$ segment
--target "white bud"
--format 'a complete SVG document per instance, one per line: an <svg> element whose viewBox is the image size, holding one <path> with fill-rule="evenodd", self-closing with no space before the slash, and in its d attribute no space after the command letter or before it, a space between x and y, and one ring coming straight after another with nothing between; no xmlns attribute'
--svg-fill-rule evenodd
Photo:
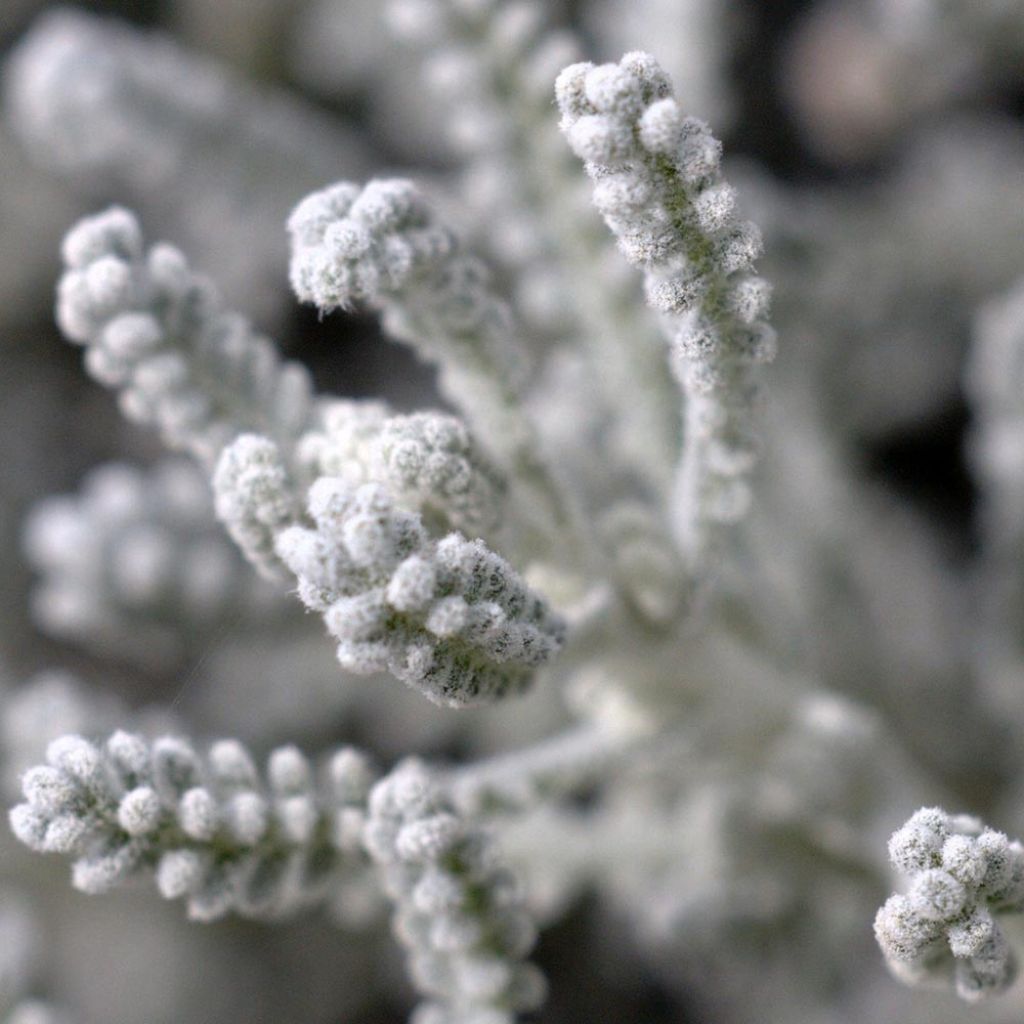
<svg viewBox="0 0 1024 1024"><path fill-rule="evenodd" d="M160 822L163 810L158 794L151 787L143 786L130 791L119 802L117 815L120 826L131 836L143 836L155 830Z"/></svg>
<svg viewBox="0 0 1024 1024"><path fill-rule="evenodd" d="M216 800L207 789L200 787L188 789L182 796L177 809L179 824L187 836L201 842L207 842L213 839L219 826L219 812Z"/></svg>

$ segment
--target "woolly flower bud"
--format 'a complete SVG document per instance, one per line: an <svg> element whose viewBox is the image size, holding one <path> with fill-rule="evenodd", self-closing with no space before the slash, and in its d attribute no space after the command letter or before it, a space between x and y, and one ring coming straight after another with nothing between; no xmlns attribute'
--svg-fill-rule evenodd
<svg viewBox="0 0 1024 1024"><path fill-rule="evenodd" d="M25 773L22 782L24 795L31 805L41 811L52 813L56 813L72 806L78 797L78 787L61 772L49 766L40 766Z"/></svg>
<svg viewBox="0 0 1024 1024"><path fill-rule="evenodd" d="M737 441L751 434L754 365L774 357L775 335L761 318L767 313L767 289L745 273L761 252L760 234L753 224L736 222L734 189L719 176L721 146L703 122L685 115L673 97L665 74L650 55L631 52L616 65L574 65L564 71L556 84L562 131L594 181L594 201L628 260L644 270L647 301L664 316L665 332L673 347L671 364L687 399L687 419L673 502L673 533L691 574L702 574L703 565L718 547L723 530L743 516L750 488L734 473L723 473L720 467L744 461L751 470L750 447Z"/></svg>
<svg viewBox="0 0 1024 1024"><path fill-rule="evenodd" d="M917 875L909 895L912 908L917 913L930 920L945 921L958 915L962 910L967 897L965 888L950 873L937 869L931 869Z"/></svg>
<svg viewBox="0 0 1024 1024"><path fill-rule="evenodd" d="M280 577L284 571L274 552L275 535L295 517L296 512L292 488L278 448L271 440L255 435L243 434L221 452L214 475L213 482L217 515L249 561L267 578Z"/></svg>
<svg viewBox="0 0 1024 1024"><path fill-rule="evenodd" d="M939 808L928 808L917 811L907 823L894 833L889 842L889 855L894 867L908 873L922 871L940 863L942 846L949 833L949 816Z"/></svg>
<svg viewBox="0 0 1024 1024"><path fill-rule="evenodd" d="M58 322L70 339L87 347L86 366L103 384L121 389L121 405L129 417L158 427L168 445L187 450L210 466L222 448L235 434L255 429L290 444L312 416L311 387L308 371L296 364L282 364L268 341L257 335L242 318L225 310L209 281L191 271L180 252L164 244L143 252L139 226L130 212L116 208L83 221L68 234L64 249L66 269L58 288Z"/></svg>
<svg viewBox="0 0 1024 1024"><path fill-rule="evenodd" d="M565 123L574 123L576 119L594 112L590 102L586 97L585 85L587 74L595 66L588 62L579 62L564 68L558 75L555 82L555 95Z"/></svg>
<svg viewBox="0 0 1024 1024"><path fill-rule="evenodd" d="M209 921L232 911L252 917L279 917L324 899L332 881L340 881L358 862L367 795L374 777L364 757L351 750L337 751L322 782L318 783L307 760L295 748L281 748L270 755L266 783L249 752L236 740L219 740L204 757L185 740L166 737L152 743L127 733L115 733L102 748L75 737L65 737L49 746L48 765L31 768L22 781L26 802L14 808L9 818L16 837L35 851L71 854L73 885L88 893L102 893L138 875L151 875L164 898L186 898L190 917ZM419 845L432 848L426 833Z"/></svg>
<svg viewBox="0 0 1024 1024"><path fill-rule="evenodd" d="M158 794L150 787L143 786L132 790L123 797L118 807L118 823L130 836L142 836L154 831L159 823L163 809Z"/></svg>
<svg viewBox="0 0 1024 1024"><path fill-rule="evenodd" d="M308 511L317 528L292 527L277 536L277 554L299 579L299 594L307 605L323 613L328 628L339 641L338 658L345 667L359 673L386 669L436 702L453 706L498 698L522 690L529 683L532 670L552 656L561 644L563 626L538 596L531 594L509 565L482 545L452 534L437 543L429 539L417 517L398 509L386 490L370 483L352 490L337 478L321 477L310 490Z"/></svg>
<svg viewBox="0 0 1024 1024"><path fill-rule="evenodd" d="M389 894L395 903L394 933L407 948L413 980L434 1000L418 1009L414 1019L450 1019L443 1014L455 1013L458 1020L489 1020L492 1013L535 1010L544 996L544 982L534 966L522 962L535 941L535 927L520 907L521 891L508 885L509 873L499 866L489 836L456 813L445 793L422 763L412 760L401 763L372 789L364 843L372 858L388 870Z"/></svg>
<svg viewBox="0 0 1024 1024"><path fill-rule="evenodd" d="M255 763L243 744L235 740L220 740L212 745L208 754L209 767L217 783L225 789L249 788L258 783L258 774Z"/></svg>
<svg viewBox="0 0 1024 1024"><path fill-rule="evenodd" d="M1019 912L1023 909L1024 849L969 816L951 816L939 808L923 808L891 837L889 851L894 867L912 876L908 895L892 895L876 916L875 933L883 953L897 975L911 981L944 976L964 1000L974 1001L1007 988L1016 973L1015 958L992 912ZM939 956L944 945L950 956Z"/></svg>
<svg viewBox="0 0 1024 1024"><path fill-rule="evenodd" d="M416 186L405 178L370 181L361 191L345 182L305 198L287 221L293 249L290 280L298 297L325 310L361 301L375 301L386 293L401 290L418 270L451 251L454 242L448 232L431 221L430 212Z"/></svg>
<svg viewBox="0 0 1024 1024"><path fill-rule="evenodd" d="M280 747L273 751L268 762L268 781L275 792L282 795L305 792L311 784L311 772L309 764L304 755L294 746Z"/></svg>
<svg viewBox="0 0 1024 1024"><path fill-rule="evenodd" d="M612 167L624 162L633 152L633 138L628 126L600 115L594 114L581 117L566 131L567 138L574 153L587 163Z"/></svg>
<svg viewBox="0 0 1024 1024"><path fill-rule="evenodd" d="M206 859L195 850L173 850L163 854L158 863L155 878L158 891L166 899L178 899L191 894L201 885L208 867Z"/></svg>
<svg viewBox="0 0 1024 1024"><path fill-rule="evenodd" d="M201 787L196 787L186 791L182 796L178 809L178 818L183 831L191 838L204 842L210 841L216 833L219 822L219 812L216 799L209 791Z"/></svg>
<svg viewBox="0 0 1024 1024"><path fill-rule="evenodd" d="M912 961L920 957L937 938L941 930L939 924L918 915L905 896L893 895L879 911L874 924L876 938L886 957L898 961Z"/></svg>

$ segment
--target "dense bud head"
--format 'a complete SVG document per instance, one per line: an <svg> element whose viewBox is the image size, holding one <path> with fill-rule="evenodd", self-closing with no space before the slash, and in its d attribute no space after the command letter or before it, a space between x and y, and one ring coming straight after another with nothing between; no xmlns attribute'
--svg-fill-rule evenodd
<svg viewBox="0 0 1024 1024"><path fill-rule="evenodd" d="M889 842L889 855L894 867L909 874L939 866L942 846L949 834L948 816L940 808L927 808L916 812L906 824L894 833Z"/></svg>

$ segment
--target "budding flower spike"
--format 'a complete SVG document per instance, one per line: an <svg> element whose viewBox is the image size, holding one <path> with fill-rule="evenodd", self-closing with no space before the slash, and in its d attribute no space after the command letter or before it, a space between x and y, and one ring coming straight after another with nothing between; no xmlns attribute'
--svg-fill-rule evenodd
<svg viewBox="0 0 1024 1024"><path fill-rule="evenodd" d="M671 524L691 574L698 581L718 556L722 533L745 514L749 503L749 475L755 461L757 428L753 416L759 366L775 356L775 333L766 321L771 287L751 271L762 249L758 227L737 217L735 191L720 176L721 145L702 121L686 115L672 95L670 80L651 55L638 52L625 55L618 64L574 64L561 72L555 85L563 132L594 182L594 201L630 263L642 269L648 302L661 314L675 374L685 400L683 450L676 477Z"/></svg>
<svg viewBox="0 0 1024 1024"><path fill-rule="evenodd" d="M344 875L357 870L361 862L360 839L366 797L375 776L365 756L347 747L332 754L318 775L311 763L293 746L272 751L263 777L245 746L233 740L219 741L203 756L186 740L168 737L151 742L135 734L116 732L101 746L79 736L66 736L49 744L46 764L26 771L22 784L25 801L10 812L13 833L34 851L71 855L74 887L91 894L103 893L137 876L151 877L164 899L185 899L190 917L208 922L233 911L243 916L274 919L327 900Z"/></svg>
<svg viewBox="0 0 1024 1024"><path fill-rule="evenodd" d="M193 272L180 251L164 243L145 250L140 227L133 213L118 207L80 222L67 236L62 250L66 269L58 288L57 320L66 337L86 348L86 368L97 381L118 391L122 412L132 420L157 427L169 447L189 452L209 469L225 444L243 429L259 429L285 442L293 439L312 422L313 413L311 380L305 367L281 361L270 342L255 332L245 319L227 310L209 279Z"/></svg>

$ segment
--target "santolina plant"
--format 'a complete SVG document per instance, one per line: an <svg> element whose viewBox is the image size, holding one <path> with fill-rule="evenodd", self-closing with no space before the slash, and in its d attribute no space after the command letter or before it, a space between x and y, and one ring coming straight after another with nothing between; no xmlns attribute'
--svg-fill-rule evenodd
<svg viewBox="0 0 1024 1024"><path fill-rule="evenodd" d="M898 982L949 989L948 1016L1014 985L1014 917L1024 911L1024 849L1000 830L931 804L973 800L991 821L1014 818L1014 749L1005 727L1020 722L1024 384L1021 284L991 300L977 321L967 387L974 412L968 448L983 504L971 636L934 594L961 588L928 536L845 468L846 449L808 385L819 363L807 341L844 304L818 260L818 218L744 168L723 165L723 146L652 54L636 50L609 64L582 63L576 38L546 26L543 6L511 0L392 0L386 18L444 104L460 162L455 187L400 175L331 183L319 169L342 156L278 96L265 139L258 94L164 44L68 11L45 17L10 62L10 119L38 160L87 177L111 168L141 216L120 205L84 217L64 237L56 323L129 421L151 430L171 452L145 470L120 463L95 468L79 493L38 503L23 528L35 624L124 672L170 674L174 698L142 709L99 698L71 676L39 675L0 703L0 745L13 835L28 850L70 859L72 887L90 895L153 888L196 925L237 916L269 926L320 912L347 948L370 950L378 973L338 970L364 1001L392 988L378 927L388 921L415 997L412 1024L502 1024L573 1011L545 975L540 931L592 894L608 953L628 948L720 1019L856 1020L888 1012ZM208 276L175 244L145 240L153 189L173 214L175 154L196 149L210 173L250 150L259 224L276 215L293 295L316 312L327 344L352 313L376 316L382 332L435 372L438 409L328 393L233 307L274 260L270 241L244 261L245 233L188 221ZM47 976L40 924L7 890L0 908L0 1019L6 1024L76 1021ZM299 161L291 213L278 209L291 160ZM215 282L222 254L235 258L226 299ZM209 703L189 704L196 677L215 681ZM938 273L918 251L915 273L932 284ZM67 84L76 67L92 83L79 94ZM869 976L883 960L896 980Z"/></svg>

